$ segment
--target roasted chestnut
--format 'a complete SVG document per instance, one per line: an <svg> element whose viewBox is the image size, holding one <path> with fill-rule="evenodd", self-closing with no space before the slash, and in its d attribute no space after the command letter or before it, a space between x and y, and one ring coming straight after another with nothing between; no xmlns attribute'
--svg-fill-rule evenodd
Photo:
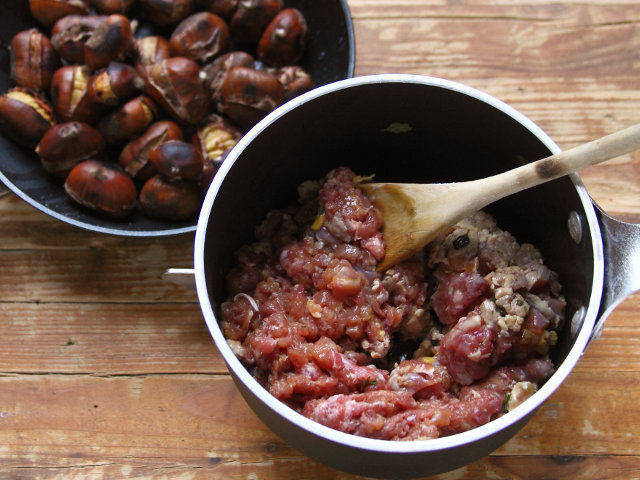
<svg viewBox="0 0 640 480"><path fill-rule="evenodd" d="M105 67L112 61L118 61L123 59L131 47L132 41L132 31L131 24L127 18L118 14L114 14L109 16L99 24L89 39L85 42L85 64L93 71Z"/></svg>
<svg viewBox="0 0 640 480"><path fill-rule="evenodd" d="M305 19L301 12L293 8L283 10L273 19L264 32L259 42L257 52L260 59L270 65L279 67L296 63L302 56L306 44L307 24Z"/></svg>
<svg viewBox="0 0 640 480"><path fill-rule="evenodd" d="M201 206L201 196L200 191L195 183L184 181L171 181L160 175L156 175L146 182L141 191L139 199L143 210L146 215L150 217L169 220L187 220L195 217L198 213Z"/></svg>
<svg viewBox="0 0 640 480"><path fill-rule="evenodd" d="M221 56L203 68L204 78L205 84L212 93L212 99L216 103L220 101L220 91L226 75L232 68L239 66L254 68L255 63L253 57L247 53L242 51L234 51Z"/></svg>
<svg viewBox="0 0 640 480"><path fill-rule="evenodd" d="M40 158L43 166L46 171L56 176L64 178L74 166L86 160L100 158L104 152L105 146L104 140L100 133L92 127L82 122L69 122L53 126L47 131L37 146L36 151Z"/></svg>
<svg viewBox="0 0 640 480"><path fill-rule="evenodd" d="M147 18L153 23L160 26L175 24L188 16L193 10L193 0L141 0L141 4Z"/></svg>
<svg viewBox="0 0 640 480"><path fill-rule="evenodd" d="M147 68L147 93L158 102L175 118L186 123L197 124L209 112L210 98L200 76L200 68L197 63L182 57L175 57L163 61Z"/></svg>
<svg viewBox="0 0 640 480"><path fill-rule="evenodd" d="M100 16L69 15L57 21L54 26L51 33L51 41L58 54L66 61L71 64L84 64L84 47L86 42L91 36L98 26L106 17Z"/></svg>
<svg viewBox="0 0 640 480"><path fill-rule="evenodd" d="M202 154L204 161L202 172L199 182L202 189L207 189L219 167L227 154L237 143L242 138L242 132L228 121L216 114L212 114L205 119L194 137L194 142L199 148Z"/></svg>
<svg viewBox="0 0 640 480"><path fill-rule="evenodd" d="M131 97L144 88L144 81L138 74L134 68L128 65L117 62L111 62L107 68L99 71L91 77L89 85L88 93L92 101L111 107L116 106L125 100Z"/></svg>
<svg viewBox="0 0 640 480"><path fill-rule="evenodd" d="M145 96L140 96L128 102L120 108L110 113L99 122L98 128L108 144L112 145L117 144L130 139L144 132L158 117L158 111L154 102L149 98Z"/></svg>
<svg viewBox="0 0 640 480"><path fill-rule="evenodd" d="M271 21L283 7L283 0L240 0L237 8L230 22L231 31L234 39L239 43L244 44L256 44L259 40L264 30Z"/></svg>
<svg viewBox="0 0 640 480"><path fill-rule="evenodd" d="M298 66L285 66L275 71L274 74L280 83L284 86L285 92L285 102L314 88L314 84L309 74L302 68Z"/></svg>
<svg viewBox="0 0 640 480"><path fill-rule="evenodd" d="M92 6L98 11L104 14L110 15L111 14L126 14L135 2L137 0L91 0Z"/></svg>
<svg viewBox="0 0 640 480"><path fill-rule="evenodd" d="M284 98L284 88L274 75L267 72L244 67L236 67L228 72L221 89L221 110L228 116L242 127L248 129L260 120L268 113L281 104Z"/></svg>
<svg viewBox="0 0 640 480"><path fill-rule="evenodd" d="M123 150L119 157L119 163L132 178L139 182L144 183L158 172L155 167L149 160L150 152L158 145L163 142L173 140L183 140L183 135L181 130L175 123L168 121L162 121L154 124L140 137L130 142Z"/></svg>
<svg viewBox="0 0 640 480"><path fill-rule="evenodd" d="M91 100L88 94L90 74L87 68L82 66L67 66L61 68L54 74L51 84L51 98L54 109L61 118L66 121L80 121L92 124L99 118L100 112L100 105Z"/></svg>
<svg viewBox="0 0 640 480"><path fill-rule="evenodd" d="M201 63L205 63L211 60L228 49L230 38L229 30L227 25L223 19L218 16L208 12L201 12L188 17L181 22L173 33L170 39L171 53L177 57L185 57Z"/></svg>
<svg viewBox="0 0 640 480"><path fill-rule="evenodd" d="M150 152L150 160L156 168L159 173L173 180L198 180L202 172L203 164L203 158L198 148L192 144L175 140L161 143Z"/></svg>
<svg viewBox="0 0 640 480"><path fill-rule="evenodd" d="M231 18L235 12L238 6L239 0L198 0L201 7L227 20Z"/></svg>
<svg viewBox="0 0 640 480"><path fill-rule="evenodd" d="M146 67L160 62L171 57L170 46L168 41L162 37L158 36L146 36L148 37L139 38L134 40L134 60L136 69L141 76L146 77Z"/></svg>
<svg viewBox="0 0 640 480"><path fill-rule="evenodd" d="M21 145L31 148L35 147L49 128L56 124L56 121L52 107L42 98L34 92L17 86L0 97L0 126L4 133Z"/></svg>
<svg viewBox="0 0 640 480"><path fill-rule="evenodd" d="M29 3L31 13L41 24L47 27L51 27L54 23L65 16L74 14L81 15L87 15L89 12L89 4L88 0L30 0Z"/></svg>
<svg viewBox="0 0 640 480"><path fill-rule="evenodd" d="M80 205L113 218L120 219L126 217L132 213L137 199L137 190L131 178L117 169L116 167L97 160L87 160L75 166L68 175L64 186L66 192L71 199Z"/></svg>
<svg viewBox="0 0 640 480"><path fill-rule="evenodd" d="M21 32L14 36L10 45L11 57L11 77L18 85L35 90L41 90L48 89L53 75L60 65L60 60L48 38L35 29L29 29Z"/></svg>

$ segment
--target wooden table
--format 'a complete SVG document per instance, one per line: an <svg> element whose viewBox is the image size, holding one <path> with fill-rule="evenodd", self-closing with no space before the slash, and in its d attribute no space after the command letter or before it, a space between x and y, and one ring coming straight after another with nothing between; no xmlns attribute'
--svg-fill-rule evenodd
<svg viewBox="0 0 640 480"><path fill-rule="evenodd" d="M165 267L189 267L192 261L192 236L155 240L128 240L88 233L54 221L8 194L0 199L0 478L96 478L355 479L315 463L284 444L260 423L238 394L206 330L193 289L177 287L160 279ZM640 2L629 0L590 0L559 2L537 0L350 0L356 28L358 75L386 72L422 73L457 80L493 94L528 115L565 148L640 121ZM518 436L487 458L438 479L640 479L640 295L625 301L609 319L602 338L590 347L568 379ZM640 157L636 153L584 171L583 178L592 196L612 214L640 223Z"/></svg>

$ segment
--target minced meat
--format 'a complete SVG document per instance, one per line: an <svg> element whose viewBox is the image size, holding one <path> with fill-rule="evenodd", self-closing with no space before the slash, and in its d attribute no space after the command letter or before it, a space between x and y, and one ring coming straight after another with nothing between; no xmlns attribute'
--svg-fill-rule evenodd
<svg viewBox="0 0 640 480"><path fill-rule="evenodd" d="M345 167L330 172L322 182L306 182L299 187L299 206L272 211L256 229L256 242L237 251L235 265L227 276L228 301L221 305L221 327L233 350L258 381L277 398L316 422L347 433L385 440L419 440L454 434L488 423L527 398L554 371L548 353L555 343L564 318L565 305L557 275L544 265L539 251L530 244L519 244L511 234L498 228L494 219L481 211L459 222L419 254L381 273L375 269L384 256L381 216L358 185L362 179ZM401 360L394 361L395 349L409 345Z"/></svg>

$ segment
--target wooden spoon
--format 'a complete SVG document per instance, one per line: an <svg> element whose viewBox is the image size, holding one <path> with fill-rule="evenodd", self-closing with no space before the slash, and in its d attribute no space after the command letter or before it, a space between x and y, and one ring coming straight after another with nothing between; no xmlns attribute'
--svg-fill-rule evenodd
<svg viewBox="0 0 640 480"><path fill-rule="evenodd" d="M466 182L437 184L372 183L360 185L381 213L383 221L383 235L386 246L386 254L378 269L383 270L408 257L425 246L442 232L467 216L504 197L626 153L640 149L640 124L602 138L543 159L488 178Z"/></svg>

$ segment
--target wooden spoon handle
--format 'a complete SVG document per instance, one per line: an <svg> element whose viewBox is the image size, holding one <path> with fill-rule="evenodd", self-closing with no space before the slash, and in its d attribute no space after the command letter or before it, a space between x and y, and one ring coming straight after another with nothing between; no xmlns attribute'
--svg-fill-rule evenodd
<svg viewBox="0 0 640 480"><path fill-rule="evenodd" d="M640 150L640 123L594 141L584 144L557 154L489 178L481 180L485 199L481 203L487 204L504 197L520 191L571 173L587 167L636 150Z"/></svg>

